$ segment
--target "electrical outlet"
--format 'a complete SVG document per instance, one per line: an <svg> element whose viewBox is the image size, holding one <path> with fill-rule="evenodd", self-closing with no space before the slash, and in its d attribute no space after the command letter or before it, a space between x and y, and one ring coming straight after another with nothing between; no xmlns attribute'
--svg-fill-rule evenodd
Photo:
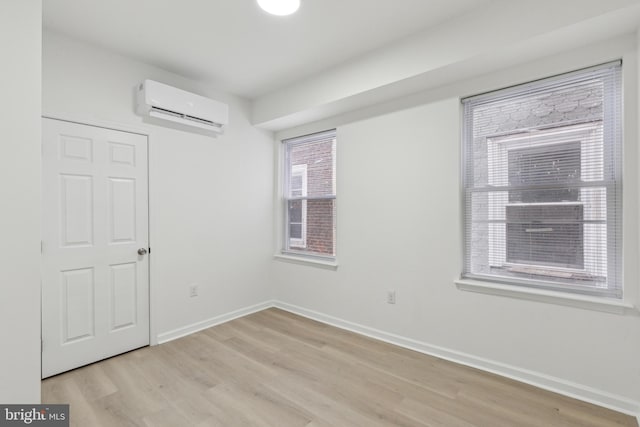
<svg viewBox="0 0 640 427"><path fill-rule="evenodd" d="M387 295L387 303L390 304L395 304L396 302L396 291L394 290L388 290Z"/></svg>
<svg viewBox="0 0 640 427"><path fill-rule="evenodd" d="M191 284L189 288L189 293L190 297L197 297L198 295L198 285L196 284Z"/></svg>

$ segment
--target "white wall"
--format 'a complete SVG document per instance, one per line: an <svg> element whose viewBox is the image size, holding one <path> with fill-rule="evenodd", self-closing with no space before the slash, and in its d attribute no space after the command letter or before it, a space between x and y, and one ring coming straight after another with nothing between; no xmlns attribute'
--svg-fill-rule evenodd
<svg viewBox="0 0 640 427"><path fill-rule="evenodd" d="M276 139L337 126L338 271L274 261L273 276L277 298L292 310L379 336L394 339L459 360L631 412L637 411L640 400L640 318L637 313L613 314L573 307L462 291L453 284L461 271L460 110L459 96L554 74L569 65L577 68L602 62L613 54L625 57L625 185L624 189L625 289L631 302L637 303L638 287L638 190L636 134L637 94L635 36L625 38L466 81L389 104L385 113L378 113L383 105L365 112L351 114L279 133ZM387 289L397 290L397 303L391 306L385 302Z"/></svg>
<svg viewBox="0 0 640 427"><path fill-rule="evenodd" d="M0 194L2 198L2 208L0 212L0 265L0 344L0 403L40 403L40 160L40 134L41 34L41 0L9 0L0 2L0 51L2 55L2 66L0 70L0 90L2 102L0 106L0 131L3 153L0 157Z"/></svg>
<svg viewBox="0 0 640 427"><path fill-rule="evenodd" d="M162 340L190 330L190 326L242 308L266 301L270 298L268 275L272 252L273 194L272 134L252 127L248 121L248 102L156 68L73 40L45 30L43 49L43 110L45 114L61 115L88 121L114 122L118 126L133 126L148 130L151 134L149 146L150 190L150 223L152 311L155 332ZM222 137L214 138L191 132L145 123L134 112L134 88L145 78L153 79L226 102L230 105L230 123ZM191 283L199 284L199 297L190 299L187 289Z"/></svg>

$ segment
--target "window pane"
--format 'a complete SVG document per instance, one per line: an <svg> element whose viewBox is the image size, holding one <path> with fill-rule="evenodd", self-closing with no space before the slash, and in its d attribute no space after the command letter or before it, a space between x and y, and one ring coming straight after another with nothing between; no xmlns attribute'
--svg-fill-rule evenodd
<svg viewBox="0 0 640 427"><path fill-rule="evenodd" d="M289 247L296 249L304 248L307 252L315 254L333 256L335 255L335 199L317 199L315 200L292 200L288 202L289 222L288 221L289 233Z"/></svg>
<svg viewBox="0 0 640 427"><path fill-rule="evenodd" d="M551 266L582 269L584 265L583 219L583 205L554 205L517 206L507 206L506 215L507 226L506 231L507 248L506 262L543 266Z"/></svg>
<svg viewBox="0 0 640 427"><path fill-rule="evenodd" d="M295 223L290 223L289 228L289 235L290 239L294 239L301 240L302 238L302 225L301 223L293 224ZM294 244L293 242L292 246L296 246L295 242Z"/></svg>
<svg viewBox="0 0 640 427"><path fill-rule="evenodd" d="M291 189L292 193L297 192L301 195L302 191L302 184L303 180L301 175L298 174L291 177Z"/></svg>
<svg viewBox="0 0 640 427"><path fill-rule="evenodd" d="M289 202L289 223L302 223L302 218L303 200L293 200Z"/></svg>
<svg viewBox="0 0 640 427"><path fill-rule="evenodd" d="M302 143L292 144L289 148L289 160L291 166L300 165L306 165L307 181L307 196L312 197L332 196L335 195L335 179L334 175L335 167L335 138L328 138L306 143ZM291 184L291 189L300 188L298 178L292 176Z"/></svg>
<svg viewBox="0 0 640 427"><path fill-rule="evenodd" d="M581 147L579 142L555 144L548 146L509 150L508 159L509 186L542 186L553 185L566 186L581 182ZM531 203L573 201L577 201L580 193L579 188L565 188L542 189L525 191L512 190L509 194L509 201Z"/></svg>
<svg viewBox="0 0 640 427"><path fill-rule="evenodd" d="M331 199L323 199L319 200L309 200L307 207L307 236L306 240L307 246L307 250L311 252L331 256L335 255L335 200Z"/></svg>

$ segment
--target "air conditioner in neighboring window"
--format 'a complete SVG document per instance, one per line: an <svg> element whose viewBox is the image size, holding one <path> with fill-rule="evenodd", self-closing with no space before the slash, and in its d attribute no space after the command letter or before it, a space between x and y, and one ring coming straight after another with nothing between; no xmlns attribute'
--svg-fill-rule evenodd
<svg viewBox="0 0 640 427"><path fill-rule="evenodd" d="M146 80L138 86L137 97L137 114L170 121L214 132L220 134L228 123L228 105L211 99L151 80Z"/></svg>
<svg viewBox="0 0 640 427"><path fill-rule="evenodd" d="M535 266L542 268L547 267L555 267L580 270L584 269L584 231L583 227L584 207L581 202L566 202L562 203L541 203L506 205L506 262L516 264Z"/></svg>

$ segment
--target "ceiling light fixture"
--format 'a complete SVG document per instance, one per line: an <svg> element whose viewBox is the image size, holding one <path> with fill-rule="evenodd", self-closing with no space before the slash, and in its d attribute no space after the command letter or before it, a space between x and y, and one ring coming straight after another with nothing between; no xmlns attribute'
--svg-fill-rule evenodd
<svg viewBox="0 0 640 427"><path fill-rule="evenodd" d="M257 0L257 2L262 9L271 14L281 16L289 15L295 13L298 9L300 5L300 0Z"/></svg>

